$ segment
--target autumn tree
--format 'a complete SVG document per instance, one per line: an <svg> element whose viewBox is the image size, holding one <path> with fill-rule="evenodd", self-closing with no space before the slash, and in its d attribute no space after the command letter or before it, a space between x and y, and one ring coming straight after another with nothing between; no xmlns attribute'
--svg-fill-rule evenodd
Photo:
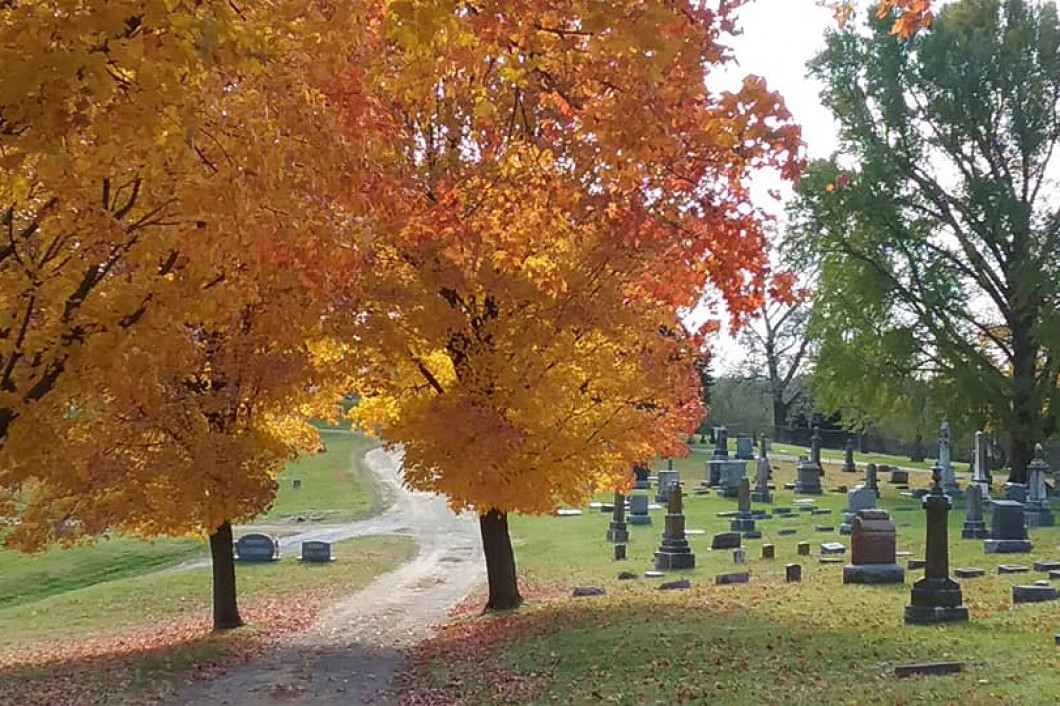
<svg viewBox="0 0 1060 706"><path fill-rule="evenodd" d="M359 235L349 222L375 223L370 197L388 170L372 160L390 128L371 116L371 99L359 98L364 113L335 110L351 93L324 64L354 60L371 48L363 11L283 3L244 9L230 3L128 2L77 6L51 2L0 4L0 44L5 71L0 76L0 196L6 240L0 258L0 509L7 545L34 550L60 537L67 541L113 528L149 536L200 531L209 536L215 564L215 626L239 625L231 551L231 521L250 517L268 506L279 466L297 450L314 446L307 428L291 418L319 382L312 374L310 349L329 303L317 293L328 276L354 281L360 264ZM299 253L327 251L331 272L300 266Z"/></svg>
<svg viewBox="0 0 1060 706"><path fill-rule="evenodd" d="M603 4L570 0L541 6L486 2L461 12L442 2L398 3L384 26L397 54L357 68L357 85L386 85L404 125L398 135L419 204L402 230L373 243L372 271L362 280L364 301L349 314L350 366L362 374L357 419L404 449L405 480L415 488L446 493L453 508L479 514L490 587L489 609L513 608L521 602L507 521L510 512L549 513L560 503L581 503L597 489L626 487L630 466L657 453L677 454L703 414L695 362L702 346L700 333L683 330L678 311L695 304L709 280L738 320L755 308L764 283L764 244L758 212L749 206L745 180L755 166L778 166L791 176L798 137L778 96L751 76L737 93L709 93L703 85L708 71L726 61L722 38L733 28L730 6L715 11L699 4L624 2Z"/></svg>
<svg viewBox="0 0 1060 706"><path fill-rule="evenodd" d="M887 22L873 21L869 33L836 32L812 68L825 84L824 100L842 124L842 147L837 159L815 165L803 179L799 202L805 245L821 261L822 275L815 301L814 335L820 343L818 387L831 399L858 397L864 405L900 398L910 376L931 385L954 417L998 425L1010 436L1011 481L1021 481L1035 442L1056 433L1060 360L1060 291L1057 264L1060 212L1048 184L1060 133L1060 26L1054 4L1033 5L1021 0L966 0L943 9L930 31L901 44L888 35Z"/></svg>

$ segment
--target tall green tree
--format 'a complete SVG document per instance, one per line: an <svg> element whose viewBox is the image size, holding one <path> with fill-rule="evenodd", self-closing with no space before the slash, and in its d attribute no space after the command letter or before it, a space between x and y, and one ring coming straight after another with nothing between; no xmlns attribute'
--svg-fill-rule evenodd
<svg viewBox="0 0 1060 706"><path fill-rule="evenodd" d="M993 426L1008 434L1012 481L1023 481L1034 443L1057 432L1060 359L1060 200L1055 187L1056 149L1060 133L1060 25L1054 3L1031 4L1025 0L966 0L943 8L931 31L902 42L890 35L891 21L871 18L867 30L834 31L810 69L824 83L823 99L841 124L841 151L831 160L810 165L791 213L801 236L802 255L822 269L811 332L820 345L814 382L821 401L836 408L853 399L863 407L889 409L905 404L911 378L929 385L950 415Z"/></svg>

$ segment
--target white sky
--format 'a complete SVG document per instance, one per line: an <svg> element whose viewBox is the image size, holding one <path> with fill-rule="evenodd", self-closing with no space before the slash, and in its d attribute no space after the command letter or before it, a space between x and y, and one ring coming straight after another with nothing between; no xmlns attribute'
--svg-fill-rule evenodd
<svg viewBox="0 0 1060 706"><path fill-rule="evenodd" d="M787 106L802 128L808 156L812 158L827 157L837 148L836 127L830 112L819 102L819 84L807 77L806 63L823 48L825 31L836 25L831 11L818 5L812 0L754 0L740 10L740 25L744 32L731 43L738 65L731 66L720 83L710 82L713 87L735 87L743 76L753 74L764 77L769 87L784 96ZM740 346L724 331L713 343L714 358L713 371L717 376L731 371L743 358ZM792 191L773 176L762 174L754 184L756 204L779 216L784 206L768 196L768 189L778 189L787 199ZM865 12L866 3L860 3L859 12Z"/></svg>

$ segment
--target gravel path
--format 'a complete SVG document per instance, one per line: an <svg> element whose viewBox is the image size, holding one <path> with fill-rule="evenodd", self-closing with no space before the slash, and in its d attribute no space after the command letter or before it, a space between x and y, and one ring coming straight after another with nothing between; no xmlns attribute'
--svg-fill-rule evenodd
<svg viewBox="0 0 1060 706"><path fill-rule="evenodd" d="M316 529L280 540L289 546L310 538L330 541L373 534L402 534L414 537L421 549L413 560L325 610L311 632L293 637L261 661L238 667L216 680L193 684L169 703L199 706L253 706L275 704L392 704L395 699L388 693L393 677L403 664L405 650L431 634L433 626L445 620L449 609L482 583L486 577L476 518L472 515L457 516L449 510L443 497L404 490L400 478L400 453L376 449L366 454L366 465L393 494L394 504L380 516L340 526Z"/></svg>

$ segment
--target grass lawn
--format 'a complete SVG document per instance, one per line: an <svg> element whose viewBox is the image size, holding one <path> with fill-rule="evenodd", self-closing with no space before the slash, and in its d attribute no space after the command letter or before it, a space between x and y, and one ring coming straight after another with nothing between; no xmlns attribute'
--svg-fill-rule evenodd
<svg viewBox="0 0 1060 706"><path fill-rule="evenodd" d="M849 537L815 531L815 525L839 526L845 496L829 493L816 499L830 514L758 521L765 538L745 541L752 580L746 585L714 586L714 575L735 570L731 551L709 551L710 535L728 529L728 520L716 517L719 511L735 509L735 501L712 495L686 499L687 527L706 529L707 535L689 537L697 556L697 569L666 576L691 579L693 591L659 593L660 578L618 582L615 574L624 569L643 574L661 536L664 511L653 511L653 526L632 527L627 562L614 562L604 537L610 515L588 509L581 517L512 518L519 569L527 585L552 586L557 600L533 601L516 614L461 619L422 649L415 684L468 704L513 703L725 704L940 703L1052 703L1060 692L1060 650L1053 645L1053 635L1060 631L1060 602L1013 606L1010 587L1046 577L1039 573L997 576L998 564L1060 558L1060 528L1032 530L1035 551L1030 555L984 555L981 541L959 539L963 512L950 513L951 567L977 566L988 570L986 578L961 581L972 618L969 624L930 627L904 626L902 618L911 585L923 572L908 570L905 586L843 586L841 565L818 564L819 543L839 540L849 547ZM924 556L924 516L919 502L902 496L884 483L882 503L897 524L899 549ZM973 665L966 672L953 676L897 680L887 671L898 663L960 659ZM675 462L690 490L703 478L704 457L697 455ZM792 464L776 464L779 493L774 506L791 506L792 494L781 485L794 479ZM607 588L607 598L567 599L572 585L595 585ZM825 487L860 482L861 476L828 469ZM803 564L803 582L785 584L783 566L791 561ZM760 545L775 543L777 559L760 560ZM796 556L797 542L812 541L813 557ZM795 536L778 536L779 528L796 528ZM917 475L913 484L926 484L929 478Z"/></svg>
<svg viewBox="0 0 1060 706"><path fill-rule="evenodd" d="M280 487L272 506L262 520L275 521L302 516L312 521L329 522L343 522L369 515L381 509L385 500L362 466L364 453L379 445L378 441L348 431L321 429L321 438L326 447L326 452L304 457L289 465L279 477ZM301 487L296 491L292 484L295 479L301 480Z"/></svg>
<svg viewBox="0 0 1060 706"><path fill-rule="evenodd" d="M333 545L334 564L304 565L290 557L273 564L238 565L237 573L241 610L250 627L218 635L210 633L210 569L120 579L79 589L27 604L0 609L0 704L151 703L191 670L199 674L228 659L243 659L267 649L276 634L306 628L329 596L355 591L415 555L416 543L405 537L377 537L350 540Z"/></svg>
<svg viewBox="0 0 1060 706"><path fill-rule="evenodd" d="M0 551L0 610L42 600L49 597L100 583L138 575L202 555L206 552L204 543L194 539L159 539L153 542L113 537L93 544L66 549L55 548L40 554L26 555L11 551Z"/></svg>
<svg viewBox="0 0 1060 706"><path fill-rule="evenodd" d="M934 458L919 462L912 461L906 456L899 456L876 453L861 453L855 452L855 462L860 465L870 463L883 464L908 468L915 468L930 470L934 462ZM771 442L771 453L795 456L809 456L809 447ZM845 452L841 450L821 448L821 460L842 463L845 457ZM694 443L695 448L710 450L714 447L709 441L705 444ZM967 467L967 463L953 462L953 467L959 471ZM730 439L730 458L735 451L735 442Z"/></svg>

